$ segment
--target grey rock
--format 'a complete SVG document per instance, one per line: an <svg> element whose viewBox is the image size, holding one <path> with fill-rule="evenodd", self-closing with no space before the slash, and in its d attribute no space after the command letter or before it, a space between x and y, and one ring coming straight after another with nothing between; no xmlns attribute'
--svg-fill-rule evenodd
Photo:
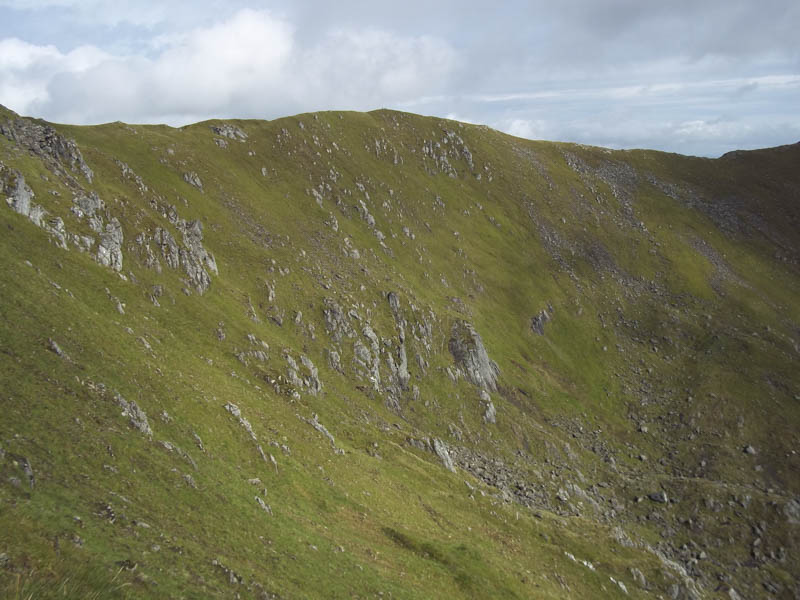
<svg viewBox="0 0 800 600"><path fill-rule="evenodd" d="M532 318L530 326L532 331L540 335L544 335L544 325L551 319L550 315L547 311L543 309L540 313Z"/></svg>
<svg viewBox="0 0 800 600"><path fill-rule="evenodd" d="M468 380L475 385L496 392L499 368L495 362L490 359L480 336L471 324L463 320L456 320L453 325L449 342L449 349L456 363L464 372Z"/></svg>
<svg viewBox="0 0 800 600"><path fill-rule="evenodd" d="M255 496L254 498L260 507L271 516L273 515L271 507L262 500L260 496Z"/></svg>
<svg viewBox="0 0 800 600"><path fill-rule="evenodd" d="M183 247L179 244L173 235L165 229L157 227L153 235L153 241L160 250L163 257L168 266L173 269L182 269L199 293L203 294L210 287L211 279L208 271L218 275L217 264L212 254L207 251L203 244L203 229L201 221L194 221L188 222L178 221L177 225L183 234Z"/></svg>
<svg viewBox="0 0 800 600"><path fill-rule="evenodd" d="M666 504L669 500L667 494L662 490L656 492L650 493L648 496L649 499L657 503L661 503Z"/></svg>
<svg viewBox="0 0 800 600"><path fill-rule="evenodd" d="M494 405L490 400L486 406L486 407L483 419L487 423L492 424L496 424L496 410Z"/></svg>
<svg viewBox="0 0 800 600"><path fill-rule="evenodd" d="M332 340L340 343L343 337L353 338L355 332L347 319L341 306L334 300L330 298L325 298L323 312L326 329Z"/></svg>
<svg viewBox="0 0 800 600"><path fill-rule="evenodd" d="M257 441L257 437L248 420L242 415L241 411L237 405L229 402L224 405L225 409L237 419L239 423L249 435L253 441Z"/></svg>
<svg viewBox="0 0 800 600"><path fill-rule="evenodd" d="M80 194L74 197L72 211L78 218L89 217L94 217L105 208L105 204L95 191L88 194Z"/></svg>
<svg viewBox="0 0 800 600"><path fill-rule="evenodd" d="M326 427L319 422L318 414L314 413L311 419L303 419L301 416L301 419L308 423L329 440L336 454L344 454L344 451L338 448L335 443L335 440L332 434L328 431Z"/></svg>
<svg viewBox="0 0 800 600"><path fill-rule="evenodd" d="M329 350L325 353L327 354L328 362L330 368L341 373L343 371L341 363L341 358L339 353L335 350Z"/></svg>
<svg viewBox="0 0 800 600"><path fill-rule="evenodd" d="M138 405L135 401L127 401L120 393L115 393L114 398L118 405L123 409L122 416L127 417L131 425L145 435L151 438L153 433L149 424L148 419L145 413Z"/></svg>
<svg viewBox="0 0 800 600"><path fill-rule="evenodd" d="M312 395L315 395L321 391L323 386L318 376L318 370L310 359L305 355L301 355L300 359L302 364L308 373L308 375L305 380L305 384L307 388Z"/></svg>
<svg viewBox="0 0 800 600"><path fill-rule="evenodd" d="M201 180L199 176L196 172L190 171L183 174L184 181L200 190L202 193L203 189L203 185Z"/></svg>
<svg viewBox="0 0 800 600"><path fill-rule="evenodd" d="M88 182L92 183L93 173L84 160L77 144L61 135L52 127L48 125L42 125L26 118L17 118L0 125L0 133L35 155L43 159L49 168L58 174L66 175L65 167L82 174Z"/></svg>
<svg viewBox="0 0 800 600"><path fill-rule="evenodd" d="M107 266L118 272L121 272L123 261L122 247L123 239L123 234L120 222L115 216L106 226L105 230L100 236L100 241L96 257L97 262L102 265Z"/></svg>
<svg viewBox="0 0 800 600"><path fill-rule="evenodd" d="M31 210L34 193L25 180L23 175L18 171L0 167L0 174L3 178L0 182L3 193L7 195L6 201L10 208L22 216L30 217Z"/></svg>
<svg viewBox="0 0 800 600"><path fill-rule="evenodd" d="M68 356L61 348L53 339L48 339L47 345L49 350L50 350L60 357L68 360L69 358Z"/></svg>
<svg viewBox="0 0 800 600"><path fill-rule="evenodd" d="M388 292L387 299L391 310L396 319L399 313L399 300L397 294L394 292Z"/></svg>
<svg viewBox="0 0 800 600"><path fill-rule="evenodd" d="M747 454L754 455L758 452L755 449L752 445L748 445L743 448L743 452Z"/></svg>
<svg viewBox="0 0 800 600"><path fill-rule="evenodd" d="M783 512L790 523L796 524L800 524L800 498L792 498L784 505Z"/></svg>
<svg viewBox="0 0 800 600"><path fill-rule="evenodd" d="M446 443L438 438L434 438L432 441L434 451L442 461L443 465L451 472L455 473L456 469L452 458L451 458L449 449Z"/></svg>
<svg viewBox="0 0 800 600"><path fill-rule="evenodd" d="M235 140L242 141L246 140L248 137L246 133L238 127L224 122L222 125L216 126L209 126L212 132L220 136Z"/></svg>

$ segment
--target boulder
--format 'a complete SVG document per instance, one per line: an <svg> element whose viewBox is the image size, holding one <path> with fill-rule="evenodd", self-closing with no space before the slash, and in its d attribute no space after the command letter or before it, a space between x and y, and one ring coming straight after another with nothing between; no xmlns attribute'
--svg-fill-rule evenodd
<svg viewBox="0 0 800 600"><path fill-rule="evenodd" d="M463 320L456 320L453 325L449 345L449 349L457 365L464 373L467 379L476 386L495 392L497 388L497 381L500 371L496 363L490 359L480 336L471 324Z"/></svg>

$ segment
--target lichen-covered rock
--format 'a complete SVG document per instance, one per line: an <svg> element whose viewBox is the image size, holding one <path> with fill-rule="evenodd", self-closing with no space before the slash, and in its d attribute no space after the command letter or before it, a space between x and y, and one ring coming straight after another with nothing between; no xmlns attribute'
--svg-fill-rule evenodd
<svg viewBox="0 0 800 600"><path fill-rule="evenodd" d="M105 204L95 191L88 194L77 194L73 199L73 204L72 211L78 218L89 217L94 217L97 213L105 208Z"/></svg>
<svg viewBox="0 0 800 600"><path fill-rule="evenodd" d="M100 241L96 257L97 262L102 265L107 266L118 272L122 270L123 258L122 250L123 236L122 228L118 219L115 216L106 226L105 230L100 236Z"/></svg>
<svg viewBox="0 0 800 600"><path fill-rule="evenodd" d="M153 241L160 250L163 257L168 266L173 269L182 269L188 277L190 283L202 294L210 288L211 280L208 270L218 275L217 264L212 254L207 251L202 243L203 239L202 226L201 221L184 222L181 218L175 222L183 234L183 245L180 245L173 235L165 229L157 227L153 235ZM145 247L145 236L141 236L141 242L137 237L137 242L140 246ZM156 264L157 260L148 260L148 263ZM149 252L149 246L145 249Z"/></svg>
<svg viewBox="0 0 800 600"><path fill-rule="evenodd" d="M122 416L127 417L131 425L145 435L152 438L152 430L149 424L147 416L143 410L138 405L135 401L127 401L121 394L116 393L114 398L118 405L123 409Z"/></svg>
<svg viewBox="0 0 800 600"><path fill-rule="evenodd" d="M442 461L443 465L451 472L455 473L456 469L450 454L447 444L438 438L434 438L432 441L434 451Z"/></svg>
<svg viewBox="0 0 800 600"><path fill-rule="evenodd" d="M323 311L326 329L333 341L340 343L343 337L353 337L355 332L347 319L341 306L334 300L330 298L325 298L324 303L325 307Z"/></svg>
<svg viewBox="0 0 800 600"><path fill-rule="evenodd" d="M35 155L43 159L50 169L59 174L66 174L65 167L81 173L90 184L92 181L93 173L84 160L82 155L75 142L64 137L49 125L42 125L25 118L17 118L0 125L0 133Z"/></svg>
<svg viewBox="0 0 800 600"><path fill-rule="evenodd" d="M543 309L538 315L532 317L530 326L532 331L540 335L544 335L544 326L551 318L550 313L546 310Z"/></svg>
<svg viewBox="0 0 800 600"><path fill-rule="evenodd" d="M499 368L495 362L490 359L480 336L471 324L463 320L456 320L453 325L449 345L449 349L457 365L464 373L467 379L475 385L493 391L497 390L497 379L499 375Z"/></svg>
<svg viewBox="0 0 800 600"><path fill-rule="evenodd" d="M10 208L23 216L30 217L31 213L32 201L34 194L31 188L26 183L23 175L17 171L0 165L0 185L3 192L7 197L6 201Z"/></svg>
<svg viewBox="0 0 800 600"><path fill-rule="evenodd" d="M184 181L200 190L202 193L203 189L203 185L201 180L198 174L194 171L190 171L183 174Z"/></svg>
<svg viewBox="0 0 800 600"><path fill-rule="evenodd" d="M216 134L227 138L242 141L246 140L248 136L245 132L238 127L224 122L221 126L210 126L211 131Z"/></svg>

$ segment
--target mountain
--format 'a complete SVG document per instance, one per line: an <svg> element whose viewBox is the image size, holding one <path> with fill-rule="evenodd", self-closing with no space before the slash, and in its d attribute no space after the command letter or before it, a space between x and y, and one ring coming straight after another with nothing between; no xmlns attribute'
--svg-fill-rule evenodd
<svg viewBox="0 0 800 600"><path fill-rule="evenodd" d="M485 127L385 110L368 113L323 112L270 121L211 121L180 128L114 123L89 127L54 125L1 110L0 115L0 205L2 418L0 427L0 586L7 598L153 598L799 598L800 588L800 145L733 153L714 159L516 139Z"/></svg>

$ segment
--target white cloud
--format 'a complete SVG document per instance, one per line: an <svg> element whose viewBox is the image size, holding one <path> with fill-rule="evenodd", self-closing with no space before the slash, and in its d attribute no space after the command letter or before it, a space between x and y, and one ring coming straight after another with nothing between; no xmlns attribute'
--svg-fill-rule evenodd
<svg viewBox="0 0 800 600"><path fill-rule="evenodd" d="M546 122L542 120L536 120L516 118L498 125L498 129L516 137L531 139L542 139L547 137L549 133L549 128Z"/></svg>
<svg viewBox="0 0 800 600"><path fill-rule="evenodd" d="M18 112L42 114L48 118L83 123L110 120L164 119L180 125L189 119L219 116L275 117L287 112L338 107L363 110L410 100L431 90L442 89L457 64L456 54L447 43L429 36L409 37L378 30L339 30L328 33L307 49L298 46L292 24L265 11L242 10L217 25L159 38L154 57L108 55L96 48L82 47L65 55L53 46L38 46L12 39L0 41L0 89L2 101Z"/></svg>

